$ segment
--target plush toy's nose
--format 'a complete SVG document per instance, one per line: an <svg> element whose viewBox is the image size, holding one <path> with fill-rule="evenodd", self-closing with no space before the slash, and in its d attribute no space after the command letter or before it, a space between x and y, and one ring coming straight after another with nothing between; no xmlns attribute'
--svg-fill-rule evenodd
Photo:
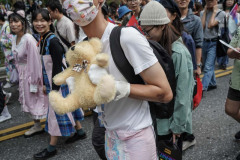
<svg viewBox="0 0 240 160"><path fill-rule="evenodd" d="M75 46L72 46L71 49L73 52L75 50Z"/></svg>

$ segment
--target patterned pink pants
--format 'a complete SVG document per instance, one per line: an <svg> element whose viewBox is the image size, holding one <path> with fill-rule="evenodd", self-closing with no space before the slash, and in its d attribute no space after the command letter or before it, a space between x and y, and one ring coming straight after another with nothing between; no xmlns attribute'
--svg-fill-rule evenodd
<svg viewBox="0 0 240 160"><path fill-rule="evenodd" d="M139 131L134 132L118 131L108 131L107 129L105 136L105 147L106 155L107 159L112 160L157 160L156 146L154 132L152 125L148 127L143 129Z"/></svg>

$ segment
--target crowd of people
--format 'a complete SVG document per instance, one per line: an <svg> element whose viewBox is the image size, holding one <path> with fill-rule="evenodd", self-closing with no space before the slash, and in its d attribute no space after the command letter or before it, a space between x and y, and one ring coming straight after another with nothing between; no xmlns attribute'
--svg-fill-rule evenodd
<svg viewBox="0 0 240 160"><path fill-rule="evenodd" d="M0 37L1 49L5 56L5 65L7 76L5 85L0 88L0 109L1 113L0 122L6 121L12 117L7 108L7 102L11 95L3 90L17 84L19 85L19 100L23 112L29 113L34 121L34 125L23 135L26 139L45 131L49 133L50 139L46 149L33 155L35 159L47 159L57 154L57 145L58 137L67 136L66 144L87 138L87 136L80 123L84 118L84 113L82 109L62 115L58 115L49 104L48 94L53 90L60 91L65 98L71 91L69 81L74 81L73 77L67 81L65 85L58 86L53 83L53 77L64 70L67 66L65 54L69 48L73 49L76 43L96 37L100 39L103 45L103 53L110 55L110 62L108 68L96 67L90 67L88 73L90 79L93 83L100 80L107 71L115 78L117 96L113 101L96 107L93 111L93 118L94 128L92 132L92 145L101 159L148 160L155 160L159 158L159 141L170 141L178 146L180 153L197 143L192 128L193 98L196 94L196 79L203 73L202 84L202 97L208 96L208 91L218 88L214 72L216 60L220 69L226 70L229 58L234 59L234 67L231 77L229 90L225 105L226 113L240 123L240 54L236 51L240 51L240 30L239 23L240 17L238 13L234 16L230 13L234 6L238 5L237 0L225 0L219 5L217 0L151 0L121 0L120 4L114 2L108 3L103 0L49 0L44 7L38 2L30 1L30 7L27 11L25 4L21 1L16 2L11 9L1 9L0 18ZM116 28L120 29L119 36L120 49L123 53L126 60L130 65L133 73L139 76L143 84L131 83L124 72L128 72L117 65L112 52L112 39L113 33ZM227 35L231 41L230 45L237 49L228 49L224 56L217 56L217 44L222 31L229 31ZM151 44L158 46L169 60L168 68L162 65ZM40 119L46 119L45 130L41 126ZM158 106L152 112L153 104L158 102ZM235 136L236 140L240 140L240 131ZM167 115L163 113L167 106ZM240 153L236 159L240 160Z"/></svg>

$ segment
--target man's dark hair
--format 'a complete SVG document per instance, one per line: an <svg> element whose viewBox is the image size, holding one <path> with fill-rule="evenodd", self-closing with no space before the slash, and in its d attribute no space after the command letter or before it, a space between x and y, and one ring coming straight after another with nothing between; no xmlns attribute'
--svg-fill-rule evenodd
<svg viewBox="0 0 240 160"><path fill-rule="evenodd" d="M195 9L197 10L194 10L200 13L200 11L204 10L203 9L203 7L201 3L199 2L195 2Z"/></svg>
<svg viewBox="0 0 240 160"><path fill-rule="evenodd" d="M24 10L25 12L25 6L24 2L20 1L17 1L13 6L15 11L16 9L16 11L19 10Z"/></svg>
<svg viewBox="0 0 240 160"><path fill-rule="evenodd" d="M56 11L54 10L58 9L59 13L63 13L63 10L62 5L59 0L49 0L46 5L46 7L49 7L52 11Z"/></svg>
<svg viewBox="0 0 240 160"><path fill-rule="evenodd" d="M103 6L102 7L102 12L104 16L107 16L109 12L109 8L106 2L105 2Z"/></svg>
<svg viewBox="0 0 240 160"><path fill-rule="evenodd" d="M109 5L110 7L115 9L116 11L118 7L118 4L115 2L111 2Z"/></svg>

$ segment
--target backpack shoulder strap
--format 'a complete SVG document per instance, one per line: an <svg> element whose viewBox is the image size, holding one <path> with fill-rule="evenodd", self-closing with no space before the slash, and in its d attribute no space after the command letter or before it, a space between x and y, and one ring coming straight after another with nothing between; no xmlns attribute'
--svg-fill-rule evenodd
<svg viewBox="0 0 240 160"><path fill-rule="evenodd" d="M222 11L221 9L216 15L215 17L217 17Z"/></svg>
<svg viewBox="0 0 240 160"><path fill-rule="evenodd" d="M140 76L139 75L135 75L134 69L133 68L127 59L121 46L120 41L121 31L123 27L119 26L114 28L113 29L110 35L110 47L112 56L115 63L115 64L124 77L126 78L129 83L134 84L144 84L144 82Z"/></svg>
<svg viewBox="0 0 240 160"><path fill-rule="evenodd" d="M49 35L46 39L46 45L45 50L46 48L48 53L49 52L49 48L50 42L52 39L56 37L57 38L54 34Z"/></svg>
<svg viewBox="0 0 240 160"><path fill-rule="evenodd" d="M50 53L49 54L49 49L50 41L55 38L59 41L58 36L57 38L55 34L51 34L47 37L46 42L47 43L45 47L46 51L46 54L49 55ZM62 67L64 71L67 67L67 64L64 64L62 61ZM65 59L65 56L63 52L63 57L61 58ZM60 44L61 46L64 51L64 48L60 42Z"/></svg>

